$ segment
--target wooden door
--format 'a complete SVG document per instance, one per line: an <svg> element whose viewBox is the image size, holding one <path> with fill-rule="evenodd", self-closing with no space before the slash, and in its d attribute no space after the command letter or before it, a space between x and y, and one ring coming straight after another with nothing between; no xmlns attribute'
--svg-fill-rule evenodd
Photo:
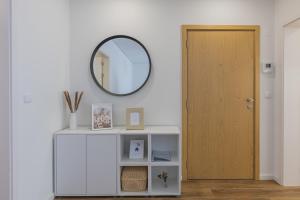
<svg viewBox="0 0 300 200"><path fill-rule="evenodd" d="M109 78L110 80L109 75L110 77L109 68L109 58L106 56L105 55L102 59L102 64L101 62L102 68L102 85L105 89L109 90Z"/></svg>
<svg viewBox="0 0 300 200"><path fill-rule="evenodd" d="M102 52L97 52L96 56L95 57L94 64L94 68L93 68L95 76L99 83L102 87L108 90L109 88L109 57L107 56Z"/></svg>
<svg viewBox="0 0 300 200"><path fill-rule="evenodd" d="M188 146L188 164L188 179L254 179L254 116L255 52L255 32L244 30L194 30L187 33L187 77L188 75L187 86L188 112L187 114Z"/></svg>
<svg viewBox="0 0 300 200"><path fill-rule="evenodd" d="M87 195L101 195L99 196L107 195L116 195L117 191L117 169L116 165L117 161L116 155L117 155L116 151L117 147L117 139L116 135L88 135L87 138Z"/></svg>
<svg viewBox="0 0 300 200"><path fill-rule="evenodd" d="M57 135L55 142L56 148L55 152L56 182L56 196L63 195L86 195L86 135Z"/></svg>

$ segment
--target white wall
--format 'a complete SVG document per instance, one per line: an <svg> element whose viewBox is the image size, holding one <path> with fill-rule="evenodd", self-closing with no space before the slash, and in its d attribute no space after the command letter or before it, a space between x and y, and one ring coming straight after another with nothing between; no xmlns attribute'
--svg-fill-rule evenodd
<svg viewBox="0 0 300 200"><path fill-rule="evenodd" d="M10 101L10 75L11 77L10 68L10 0L0 0L0 62L0 92L1 96L0 105L0 166L0 200L10 200L10 172L11 174L10 165L10 130L10 116L11 118L10 109L11 106Z"/></svg>
<svg viewBox="0 0 300 200"><path fill-rule="evenodd" d="M300 92L299 88L300 82L300 59L299 55L300 49L300 23L298 27L293 27L294 25L289 26L285 28L284 51L284 141L284 183L285 185L300 186L300 161L299 157L300 125Z"/></svg>
<svg viewBox="0 0 300 200"><path fill-rule="evenodd" d="M274 165L274 175L277 181L283 184L288 184L284 179L283 175L284 169L284 148L283 141L285 140L283 132L283 124L284 120L283 118L284 114L283 109L283 72L284 50L284 25L300 17L300 0L276 0L275 3L275 58L275 63L276 69L274 86L275 90L274 95ZM299 152L300 149L295 150L295 152Z"/></svg>
<svg viewBox="0 0 300 200"><path fill-rule="evenodd" d="M52 144L52 138L53 132L64 127L64 109L62 91L68 89L69 83L68 73L69 67L69 4L68 0L12 0L12 35L13 105L13 124L14 156L13 160L14 164L14 200L47 200L52 197L53 186L52 185ZM32 103L25 104L22 99L25 94L32 97Z"/></svg>
<svg viewBox="0 0 300 200"><path fill-rule="evenodd" d="M112 102L114 106L114 124L125 124L125 107L140 106L145 107L145 124L181 125L181 38L180 25L185 24L203 24L260 25L262 29L261 38L261 62L273 62L274 24L274 0L268 0L185 0L150 0L71 0L71 86L73 90L84 90L85 94L78 118L81 125L91 125L91 104L98 102ZM136 94L126 97L114 97L106 94L97 88L91 77L89 69L89 61L93 50L99 42L110 35L124 34L134 37L142 42L149 51L153 64L153 70L149 81L144 88ZM273 172L273 103L272 99L264 99L264 92L273 90L273 76L262 75L261 123L261 175L265 178L271 177Z"/></svg>

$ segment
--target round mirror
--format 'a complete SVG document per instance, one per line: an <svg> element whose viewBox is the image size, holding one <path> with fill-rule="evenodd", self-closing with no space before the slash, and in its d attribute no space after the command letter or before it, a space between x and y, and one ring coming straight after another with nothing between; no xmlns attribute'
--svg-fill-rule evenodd
<svg viewBox="0 0 300 200"><path fill-rule="evenodd" d="M94 80L99 87L106 92L110 94L120 96L124 96L132 94L136 92L142 88L145 84L149 78L151 70L151 62L149 54L143 44L137 40L128 36L119 35L110 37L102 41L95 49L92 55L90 63L91 73Z"/></svg>

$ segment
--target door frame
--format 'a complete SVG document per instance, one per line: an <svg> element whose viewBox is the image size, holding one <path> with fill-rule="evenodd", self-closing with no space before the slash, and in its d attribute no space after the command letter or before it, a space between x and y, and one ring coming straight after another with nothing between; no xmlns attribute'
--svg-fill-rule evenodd
<svg viewBox="0 0 300 200"><path fill-rule="evenodd" d="M260 26L251 26L229 25L182 25L181 29L182 35L182 180L188 180L188 170L187 166L188 162L188 126L187 128L188 120L188 114L187 110L188 100L188 67L187 36L189 31L196 30L202 31L205 30L217 31L219 30L226 31L226 30L230 31L234 30L239 31L254 31L255 35L254 41L255 39L254 50L255 48L254 57L255 62L254 83L254 97L255 101L254 114L254 164L254 173L253 180L260 180L260 117Z"/></svg>

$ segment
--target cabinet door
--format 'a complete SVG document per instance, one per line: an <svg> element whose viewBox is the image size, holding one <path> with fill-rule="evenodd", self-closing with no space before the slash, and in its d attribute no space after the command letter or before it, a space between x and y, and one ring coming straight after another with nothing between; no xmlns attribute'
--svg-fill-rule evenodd
<svg viewBox="0 0 300 200"><path fill-rule="evenodd" d="M116 154L117 137L114 135L88 135L87 138L87 195L115 195L116 191L117 167L116 168L117 163Z"/></svg>
<svg viewBox="0 0 300 200"><path fill-rule="evenodd" d="M56 138L56 172L56 195L82 195L86 194L86 136L82 135L57 135Z"/></svg>

